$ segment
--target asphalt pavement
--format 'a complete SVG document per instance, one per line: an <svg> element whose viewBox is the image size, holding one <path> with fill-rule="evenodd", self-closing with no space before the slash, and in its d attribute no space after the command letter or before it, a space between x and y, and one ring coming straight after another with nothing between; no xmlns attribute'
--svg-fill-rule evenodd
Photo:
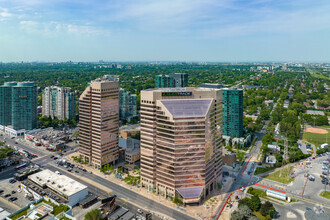
<svg viewBox="0 0 330 220"><path fill-rule="evenodd" d="M69 172L64 173L71 178L76 180L86 185L92 193L98 196L104 195L106 192L98 188L91 184L80 179L76 175L82 176L88 178L97 183L105 186L111 189L113 194L117 195L117 197L122 198L128 201L128 204L133 207L134 205L129 203L129 202L133 202L138 205L144 209L150 210L155 212L162 213L170 217L175 219L186 220L194 219L194 218L172 208L166 206L162 204L143 196L137 193L126 188L116 184L96 175L85 172L79 170L79 173L75 173L75 175ZM53 165L48 164L44 167L53 171L58 171L62 173L64 172L63 169L60 169Z"/></svg>

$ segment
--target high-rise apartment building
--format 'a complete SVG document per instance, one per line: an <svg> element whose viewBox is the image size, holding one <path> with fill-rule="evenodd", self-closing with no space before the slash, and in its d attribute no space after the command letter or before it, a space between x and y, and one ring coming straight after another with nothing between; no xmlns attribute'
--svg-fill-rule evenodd
<svg viewBox="0 0 330 220"><path fill-rule="evenodd" d="M238 89L234 88L224 88L226 89L222 89L223 97L223 134L224 136L237 137L242 137L243 135L243 90Z"/></svg>
<svg viewBox="0 0 330 220"><path fill-rule="evenodd" d="M71 88L65 87L46 87L42 95L42 115L53 118L53 119L56 118L60 120L66 120L74 118L76 114L75 113L75 96L74 92L71 91Z"/></svg>
<svg viewBox="0 0 330 220"><path fill-rule="evenodd" d="M216 89L196 88L182 88L180 89L150 89L141 91L141 182L142 186L161 195L172 198L178 195L186 203L197 203L206 198L209 193L215 189L217 181L221 181L222 171L222 161L221 156L222 136L221 132L222 118L222 97L221 90Z"/></svg>
<svg viewBox="0 0 330 220"><path fill-rule="evenodd" d="M91 81L80 97L79 106L79 131L80 135L79 148L80 155L82 159L97 168L109 163L115 163L119 156L118 142L119 136L119 101L118 97L119 89L119 82L118 78L106 75L104 77Z"/></svg>
<svg viewBox="0 0 330 220"><path fill-rule="evenodd" d="M181 87L187 87L188 85L188 74L186 73L173 73L168 75L170 76L168 77L172 77L174 80L174 87L178 88Z"/></svg>
<svg viewBox="0 0 330 220"><path fill-rule="evenodd" d="M162 74L164 75L157 75L155 78L155 87L158 88L173 88L174 86L174 80L173 78L168 76L169 75Z"/></svg>
<svg viewBox="0 0 330 220"><path fill-rule="evenodd" d="M134 94L130 94L130 92L126 92L124 89L120 88L119 93L119 114L120 120L123 120L130 121L132 118L137 116L137 96Z"/></svg>
<svg viewBox="0 0 330 220"><path fill-rule="evenodd" d="M17 131L22 129L29 130L33 129L37 127L37 86L32 82L7 82L2 86L0 86L0 124L4 126L10 126Z"/></svg>
<svg viewBox="0 0 330 220"><path fill-rule="evenodd" d="M155 77L155 87L158 88L174 88L187 87L188 85L188 74L184 73L172 73L174 74L164 75L166 74L159 75Z"/></svg>

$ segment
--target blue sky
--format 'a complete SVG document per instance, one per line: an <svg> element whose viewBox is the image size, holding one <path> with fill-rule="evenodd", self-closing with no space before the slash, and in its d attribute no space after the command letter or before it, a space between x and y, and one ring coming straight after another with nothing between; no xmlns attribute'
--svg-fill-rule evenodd
<svg viewBox="0 0 330 220"><path fill-rule="evenodd" d="M324 0L152 0L18 0L0 0L0 62L18 61L96 61L100 60L113 61L213 61L232 62L255 61L289 61L312 62L330 62L330 0Z"/></svg>

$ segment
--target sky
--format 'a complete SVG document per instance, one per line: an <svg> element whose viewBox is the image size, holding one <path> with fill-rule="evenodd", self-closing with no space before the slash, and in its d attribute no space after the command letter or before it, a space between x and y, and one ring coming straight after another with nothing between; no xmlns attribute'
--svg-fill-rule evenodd
<svg viewBox="0 0 330 220"><path fill-rule="evenodd" d="M324 0L0 0L0 62L43 61L63 62L68 61L184 61L236 62L272 61L279 62L330 62L330 0Z"/></svg>

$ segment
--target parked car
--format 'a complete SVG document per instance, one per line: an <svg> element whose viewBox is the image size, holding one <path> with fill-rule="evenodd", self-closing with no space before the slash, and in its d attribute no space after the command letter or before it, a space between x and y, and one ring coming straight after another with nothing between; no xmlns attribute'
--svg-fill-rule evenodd
<svg viewBox="0 0 330 220"><path fill-rule="evenodd" d="M15 194L17 192L13 190L13 191L10 192L13 194Z"/></svg>
<svg viewBox="0 0 330 220"><path fill-rule="evenodd" d="M323 178L321 182L323 183L321 184L325 184L328 185L329 181L327 178Z"/></svg>
<svg viewBox="0 0 330 220"><path fill-rule="evenodd" d="M10 179L9 182L10 183L12 184L16 182L16 180L12 179Z"/></svg>
<svg viewBox="0 0 330 220"><path fill-rule="evenodd" d="M12 194L7 194L3 196L6 198L12 196L10 195Z"/></svg>
<svg viewBox="0 0 330 220"><path fill-rule="evenodd" d="M137 213L139 214L143 214L143 211L141 209L137 209Z"/></svg>
<svg viewBox="0 0 330 220"><path fill-rule="evenodd" d="M4 192L4 190L0 189L0 194Z"/></svg>

